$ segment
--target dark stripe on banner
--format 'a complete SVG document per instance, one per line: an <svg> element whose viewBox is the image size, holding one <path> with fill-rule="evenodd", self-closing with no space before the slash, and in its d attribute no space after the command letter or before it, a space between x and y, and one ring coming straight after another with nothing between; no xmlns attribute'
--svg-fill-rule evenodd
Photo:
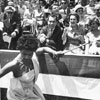
<svg viewBox="0 0 100 100"><path fill-rule="evenodd" d="M53 58L52 55L44 54L46 55L41 54L43 55L39 56L40 68L41 69L40 72L46 74L54 74L58 75L71 76L81 77L94 78L100 78L100 57L83 56L69 55L64 56L59 58L60 59Z"/></svg>
<svg viewBox="0 0 100 100"><path fill-rule="evenodd" d="M45 100L91 100L89 99L84 99L80 98L68 97L60 96L52 95L44 94ZM6 96L7 90L6 88L1 88L1 100L7 100L7 94Z"/></svg>
<svg viewBox="0 0 100 100"><path fill-rule="evenodd" d="M45 99L48 100L91 100L89 99L84 99L80 98L68 97L64 97L60 96L50 95L44 94Z"/></svg>

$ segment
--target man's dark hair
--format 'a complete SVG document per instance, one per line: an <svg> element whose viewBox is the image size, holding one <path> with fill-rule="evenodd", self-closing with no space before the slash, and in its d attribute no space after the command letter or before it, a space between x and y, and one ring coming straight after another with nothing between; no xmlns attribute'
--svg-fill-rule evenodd
<svg viewBox="0 0 100 100"><path fill-rule="evenodd" d="M48 17L48 20L50 16L51 17L55 18L55 21L57 21L57 15L55 13L51 13Z"/></svg>

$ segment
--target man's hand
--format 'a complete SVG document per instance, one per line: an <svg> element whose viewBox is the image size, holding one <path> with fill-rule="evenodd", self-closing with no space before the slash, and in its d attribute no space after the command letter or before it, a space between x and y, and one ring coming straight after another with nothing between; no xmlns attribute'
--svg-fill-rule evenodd
<svg viewBox="0 0 100 100"><path fill-rule="evenodd" d="M13 38L16 37L16 32L15 31L11 33L11 37Z"/></svg>
<svg viewBox="0 0 100 100"><path fill-rule="evenodd" d="M46 39L45 37L41 37L40 40L41 43L44 43Z"/></svg>
<svg viewBox="0 0 100 100"><path fill-rule="evenodd" d="M46 35L45 34L40 34L38 37L38 38L42 44L43 43L46 41Z"/></svg>

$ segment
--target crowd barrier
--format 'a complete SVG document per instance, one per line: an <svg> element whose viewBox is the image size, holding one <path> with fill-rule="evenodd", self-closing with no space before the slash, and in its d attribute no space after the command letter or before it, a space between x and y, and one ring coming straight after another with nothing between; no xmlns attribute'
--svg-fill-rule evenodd
<svg viewBox="0 0 100 100"><path fill-rule="evenodd" d="M40 73L38 79L36 83L40 88L47 99L48 100L67 100L66 97L67 98L72 98L74 100L75 97L76 99L75 100L100 100L100 56L98 55L74 55L76 54L65 55L61 57L58 59L53 58L52 55L48 54L41 54L39 57L40 69ZM1 50L0 51L0 64L1 68L8 62L12 60L15 56L16 57L19 52L19 51ZM0 88L7 88L9 85L9 81L12 76L12 72L10 73L9 73L0 79ZM70 99L68 99L69 100L72 100Z"/></svg>

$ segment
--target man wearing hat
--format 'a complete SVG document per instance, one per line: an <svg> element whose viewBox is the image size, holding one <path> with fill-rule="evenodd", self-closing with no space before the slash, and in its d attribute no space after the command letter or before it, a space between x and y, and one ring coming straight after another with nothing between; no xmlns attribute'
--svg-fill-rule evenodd
<svg viewBox="0 0 100 100"><path fill-rule="evenodd" d="M42 27L42 28L39 35L38 34L38 38L40 42L40 46L46 46L56 50L62 50L63 46L62 45L62 38L61 40L62 35L62 31L58 24L57 23L57 18L55 14L52 14L48 16L48 22L46 23L48 23L46 26Z"/></svg>
<svg viewBox="0 0 100 100"><path fill-rule="evenodd" d="M9 47L9 49L15 50L16 48L17 41L20 35L20 29L21 21L20 16L16 15L15 10L15 8L11 6L7 6L6 8L5 6L4 18L3 22L4 24L4 28L3 32L6 32L8 36L12 37L11 38L11 41Z"/></svg>
<svg viewBox="0 0 100 100"><path fill-rule="evenodd" d="M86 19L85 10L85 9L81 4L77 4L74 9L74 12L78 14L79 16L79 22L80 22L84 23Z"/></svg>
<svg viewBox="0 0 100 100"><path fill-rule="evenodd" d="M85 10L86 14L90 16L94 16L95 15L95 11L94 7L95 9L96 0L89 0L89 4L85 6Z"/></svg>
<svg viewBox="0 0 100 100"><path fill-rule="evenodd" d="M99 20L99 24L100 22L100 4L99 2L96 6L95 4L95 12L96 16ZM100 27L99 25L99 29L100 31Z"/></svg>
<svg viewBox="0 0 100 100"><path fill-rule="evenodd" d="M95 4L95 11L96 15L100 20L100 4L99 2L96 6Z"/></svg>

